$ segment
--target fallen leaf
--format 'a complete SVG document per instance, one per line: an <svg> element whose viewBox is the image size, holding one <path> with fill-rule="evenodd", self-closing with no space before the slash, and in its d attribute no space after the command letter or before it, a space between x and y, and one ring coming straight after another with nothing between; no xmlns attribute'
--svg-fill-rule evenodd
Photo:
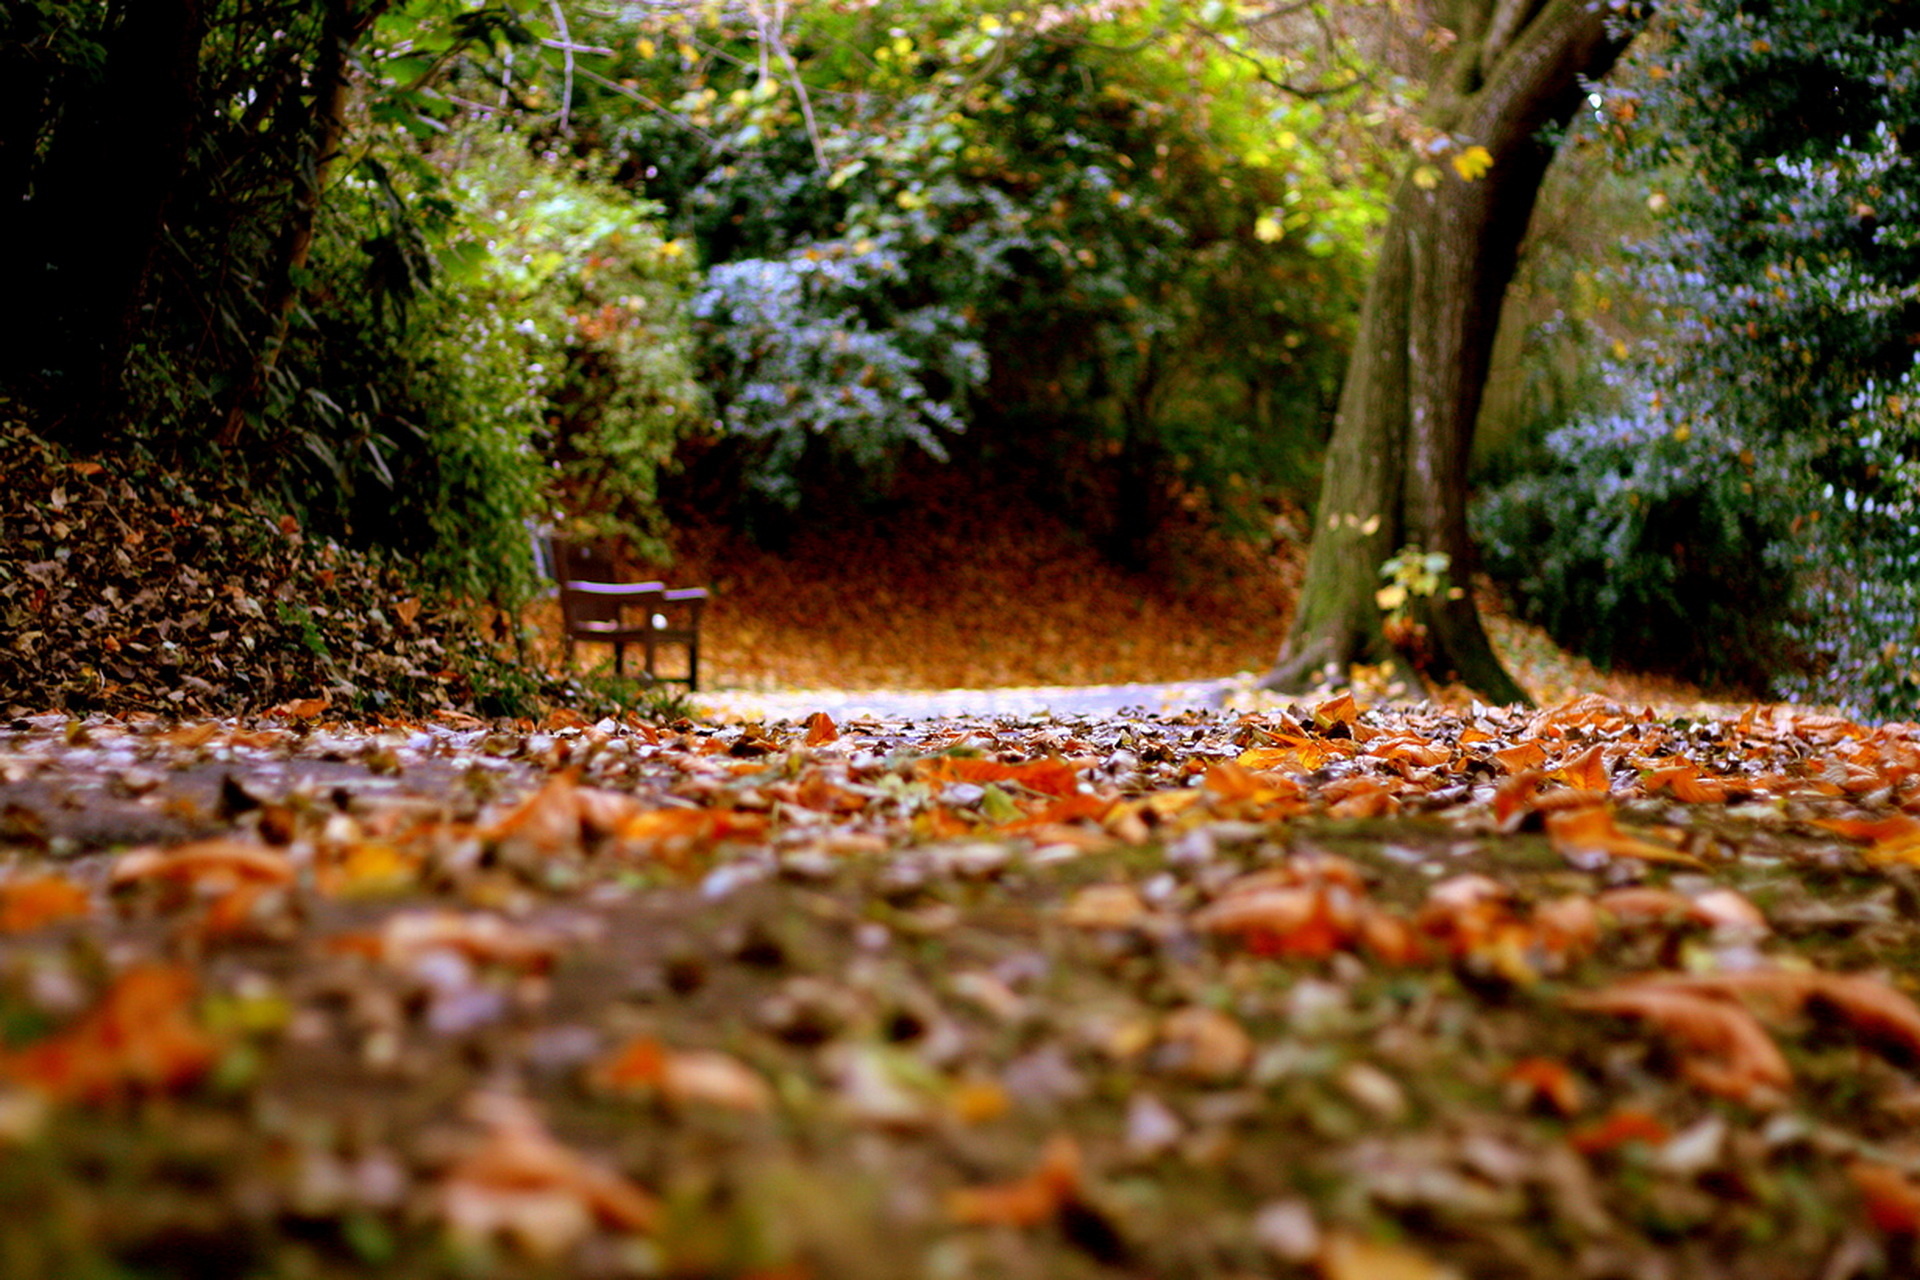
<svg viewBox="0 0 1920 1280"><path fill-rule="evenodd" d="M750 1113L765 1113L773 1106L772 1090L758 1073L730 1055L716 1051L669 1049L650 1037L637 1037L595 1070L594 1079L603 1089L618 1090L641 1088L657 1090L662 1097L677 1104L707 1104Z"/></svg>
<svg viewBox="0 0 1920 1280"><path fill-rule="evenodd" d="M28 932L59 920L86 916L90 910L90 898L83 887L63 877L52 875L38 875L18 878L0 884L0 932L11 933Z"/></svg>
<svg viewBox="0 0 1920 1280"><path fill-rule="evenodd" d="M195 1083L212 1066L221 1045L196 1020L192 1008L199 982L188 969L161 965L139 965L115 978L97 1005L68 1028L15 1053L0 1057L0 1071L15 1081L38 1088L59 1100L98 1103L131 1094L174 1091Z"/></svg>
<svg viewBox="0 0 1920 1280"><path fill-rule="evenodd" d="M1542 1104L1561 1117L1569 1118L1579 1113L1585 1106L1584 1092L1577 1077L1563 1062L1551 1058L1531 1057L1516 1062L1503 1073L1503 1078L1512 1088L1512 1093L1522 1106Z"/></svg>
<svg viewBox="0 0 1920 1280"><path fill-rule="evenodd" d="M1409 1246L1391 1242L1377 1241L1343 1232L1332 1232L1325 1235L1316 1261L1322 1280L1458 1280L1459 1273Z"/></svg>
<svg viewBox="0 0 1920 1280"><path fill-rule="evenodd" d="M946 1201L947 1218L959 1225L997 1225L1029 1227L1048 1221L1079 1196L1081 1185L1081 1157L1078 1145L1069 1135L1057 1134L1049 1139L1034 1170L1009 1183L951 1190Z"/></svg>
<svg viewBox="0 0 1920 1280"><path fill-rule="evenodd" d="M1671 1129L1656 1117L1639 1108L1623 1107L1614 1110L1597 1123L1577 1130L1569 1136L1569 1141L1576 1151L1589 1156L1609 1153L1632 1141L1656 1148L1663 1146L1672 1136Z"/></svg>
<svg viewBox="0 0 1920 1280"><path fill-rule="evenodd" d="M807 719L804 745L809 748L817 747L837 741L840 737L839 730L830 716L824 712L815 712Z"/></svg>
<svg viewBox="0 0 1920 1280"><path fill-rule="evenodd" d="M1601 992L1567 997L1570 1007L1646 1020L1678 1048L1683 1076L1712 1093L1755 1104L1791 1086L1792 1078L1789 1066L1774 1041L1748 1011L1738 1003L1647 980L1620 984Z"/></svg>
<svg viewBox="0 0 1920 1280"><path fill-rule="evenodd" d="M114 888L138 881L158 881L224 890L246 883L278 886L292 882L296 871L285 853L259 844L226 838L214 838L177 846L170 849L135 849L118 857L108 879Z"/></svg>
<svg viewBox="0 0 1920 1280"><path fill-rule="evenodd" d="M483 1245L502 1237L536 1260L552 1261L586 1236L596 1224L628 1233L652 1231L659 1214L656 1199L618 1173L567 1148L550 1135L523 1099L502 1094L481 1094L469 1099L468 1109L487 1129L486 1137L449 1168L438 1187L439 1211L451 1234L465 1243Z"/></svg>
<svg viewBox="0 0 1920 1280"><path fill-rule="evenodd" d="M1130 885L1090 885L1079 890L1061 909L1059 918L1063 924L1085 929L1126 929L1141 923L1149 914L1147 907Z"/></svg>
<svg viewBox="0 0 1920 1280"><path fill-rule="evenodd" d="M1920 1232L1920 1188L1907 1173L1892 1167L1856 1159L1848 1165L1846 1172L1859 1194L1869 1220L1875 1228L1890 1235L1910 1236Z"/></svg>
<svg viewBox="0 0 1920 1280"><path fill-rule="evenodd" d="M1161 1024L1160 1037L1174 1071L1197 1080L1219 1083L1241 1075L1251 1061L1254 1049L1253 1041L1241 1024L1227 1014L1205 1006L1189 1006L1169 1014Z"/></svg>
<svg viewBox="0 0 1920 1280"><path fill-rule="evenodd" d="M1656 844L1621 831L1617 826L1612 811L1604 806L1593 806L1548 814L1546 821L1549 840L1555 850L1576 865L1585 865L1595 858L1630 858L1652 863L1705 869L1705 864L1695 857L1668 846Z"/></svg>
<svg viewBox="0 0 1920 1280"><path fill-rule="evenodd" d="M1815 824L1850 839L1868 841L1870 846L1863 855L1869 863L1876 865L1903 864L1920 864L1920 818L1907 814L1896 814L1878 820L1833 819L1817 820Z"/></svg>

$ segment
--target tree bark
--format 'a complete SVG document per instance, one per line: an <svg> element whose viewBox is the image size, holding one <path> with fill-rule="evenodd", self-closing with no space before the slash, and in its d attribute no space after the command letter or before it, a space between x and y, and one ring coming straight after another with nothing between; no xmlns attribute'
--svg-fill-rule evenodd
<svg viewBox="0 0 1920 1280"><path fill-rule="evenodd" d="M355 45L387 5L388 0L357 4L352 0L326 0L319 47L310 81L314 99L309 153L296 177L292 203L278 241L262 307L266 324L251 365L229 402L218 440L221 449L233 449L256 408L283 350L301 291L301 279L311 254L319 214L331 168L345 138L352 54Z"/></svg>
<svg viewBox="0 0 1920 1280"><path fill-rule="evenodd" d="M1435 74L1424 124L1454 142L1447 155L1415 158L1396 190L1330 441L1308 566L1292 628L1264 687L1292 691L1314 686L1332 669L1337 682L1353 663L1410 665L1441 681L1458 681L1496 703L1530 701L1493 652L1466 587L1475 560L1466 525L1467 463L1502 305L1552 148L1540 140L1542 131L1565 124L1581 100L1584 82L1606 74L1626 42L1594 0L1457 0L1447 17L1457 40ZM1397 651L1388 640L1376 599L1382 563L1406 545L1447 554L1454 591L1410 599L1407 609L1421 639L1418 653ZM1487 148L1493 164L1471 180L1446 161L1473 144Z"/></svg>

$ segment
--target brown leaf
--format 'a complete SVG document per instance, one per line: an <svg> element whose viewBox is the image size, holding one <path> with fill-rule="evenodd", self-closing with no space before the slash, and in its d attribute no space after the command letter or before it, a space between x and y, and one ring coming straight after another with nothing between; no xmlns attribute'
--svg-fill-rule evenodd
<svg viewBox="0 0 1920 1280"><path fill-rule="evenodd" d="M1569 997L1567 1003L1575 1008L1646 1020L1673 1043L1681 1055L1681 1071L1690 1081L1716 1094L1755 1104L1792 1085L1791 1070L1778 1048L1751 1013L1737 1003L1679 989L1663 983L1642 981L1622 984L1600 992Z"/></svg>
<svg viewBox="0 0 1920 1280"><path fill-rule="evenodd" d="M668 1049L650 1036L637 1037L596 1069L593 1079L604 1089L617 1090L640 1088L658 1090L661 1096L677 1104L703 1103L746 1112L763 1113L771 1109L774 1097L764 1078L733 1056L716 1051Z"/></svg>
<svg viewBox="0 0 1920 1280"><path fill-rule="evenodd" d="M1908 1174L1896 1168L1857 1159L1847 1166L1847 1174L1859 1193L1869 1221L1879 1230L1891 1235L1911 1236L1920 1232L1920 1188Z"/></svg>
<svg viewBox="0 0 1920 1280"><path fill-rule="evenodd" d="M1026 1227L1040 1224L1056 1216L1079 1196L1081 1185L1081 1157L1078 1145L1070 1135L1058 1134L1049 1139L1034 1170L1020 1178L1004 1184L950 1190L945 1205L949 1219L960 1225L1000 1225Z"/></svg>
<svg viewBox="0 0 1920 1280"><path fill-rule="evenodd" d="M1705 865L1699 859L1668 846L1654 843L1621 831L1617 826L1612 811L1604 806L1592 806L1549 814L1546 820L1549 839L1555 850L1576 863L1597 855L1703 869Z"/></svg>
<svg viewBox="0 0 1920 1280"><path fill-rule="evenodd" d="M141 881L156 881L218 889L230 889L242 884L281 885L292 883L296 870L283 852L250 842L218 837L177 846L168 850L138 849L125 853L114 863L109 882L115 887Z"/></svg>
<svg viewBox="0 0 1920 1280"><path fill-rule="evenodd" d="M552 1137L521 1098L484 1093L470 1100L469 1107L487 1128L487 1136L449 1169L439 1187L439 1210L451 1233L464 1240L483 1244L501 1236L535 1259L552 1261L585 1236L596 1223L622 1232L652 1231L659 1214L657 1200L622 1175L573 1151Z"/></svg>
<svg viewBox="0 0 1920 1280"><path fill-rule="evenodd" d="M807 719L804 745L809 748L821 746L837 741L840 736L839 730L830 716L824 712L815 712Z"/></svg>
<svg viewBox="0 0 1920 1280"><path fill-rule="evenodd" d="M52 875L39 875L19 878L0 884L0 932L22 934L59 920L85 916L90 910L90 898L83 887L63 877Z"/></svg>
<svg viewBox="0 0 1920 1280"><path fill-rule="evenodd" d="M141 965L129 969L115 980L95 1007L65 1030L0 1059L0 1073L63 1100L97 1103L132 1094L173 1091L189 1085L202 1077L216 1059L220 1044L198 1024L191 1010L199 985L189 969L158 965Z"/></svg>

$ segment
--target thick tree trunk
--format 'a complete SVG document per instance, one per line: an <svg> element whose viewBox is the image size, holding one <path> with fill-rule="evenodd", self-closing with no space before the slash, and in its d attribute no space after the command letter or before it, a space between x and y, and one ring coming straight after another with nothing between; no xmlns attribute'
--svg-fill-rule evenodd
<svg viewBox="0 0 1920 1280"><path fill-rule="evenodd" d="M1460 0L1451 28L1459 38L1437 76L1425 122L1461 147L1485 146L1493 165L1470 180L1440 157L1419 157L1396 191L1386 235L1370 286L1327 457L1312 549L1293 628L1264 686L1287 691L1311 687L1331 669L1339 681L1352 663L1416 665L1439 681L1457 680L1494 702L1528 701L1490 647L1470 595L1461 590L1409 601L1409 612L1422 637L1419 654L1398 653L1386 636L1375 593L1383 584L1379 567L1403 546L1449 556L1452 583L1464 588L1475 559L1466 528L1466 466L1504 296L1551 152L1538 138L1543 130L1566 122L1582 97L1582 81L1605 74L1625 43L1592 0Z"/></svg>

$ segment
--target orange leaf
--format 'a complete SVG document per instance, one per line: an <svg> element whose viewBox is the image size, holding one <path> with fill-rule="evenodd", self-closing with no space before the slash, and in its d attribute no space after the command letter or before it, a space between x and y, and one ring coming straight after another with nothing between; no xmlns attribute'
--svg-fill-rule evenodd
<svg viewBox="0 0 1920 1280"><path fill-rule="evenodd" d="M1081 1158L1078 1146L1070 1136L1061 1133L1048 1140L1036 1169L1022 1177L1004 1184L952 1190L948 1195L946 1205L949 1219L960 1225L1034 1226L1053 1218L1078 1196L1081 1185Z"/></svg>
<svg viewBox="0 0 1920 1280"><path fill-rule="evenodd" d="M265 846L228 838L218 837L180 845L169 850L137 849L122 855L115 863L109 881L115 887L138 881L155 881L227 889L246 883L277 885L291 883L296 872L285 854Z"/></svg>
<svg viewBox="0 0 1920 1280"><path fill-rule="evenodd" d="M521 1098L484 1094L470 1100L469 1106L489 1129L487 1137L449 1169L439 1188L441 1213L453 1233L477 1242L503 1235L533 1257L555 1258L583 1237L594 1222L625 1232L649 1232L659 1217L658 1201L617 1172L574 1152L552 1137Z"/></svg>
<svg viewBox="0 0 1920 1280"><path fill-rule="evenodd" d="M376 935L350 934L331 939L329 946L334 951L365 954L395 965L407 965L426 954L438 951L454 952L481 964L496 964L523 972L543 972L551 967L556 949L550 938L491 914L422 909L398 912L386 918Z"/></svg>
<svg viewBox="0 0 1920 1280"><path fill-rule="evenodd" d="M1511 775L1518 777L1536 769L1547 761L1547 751L1536 742L1528 742L1491 753L1492 759Z"/></svg>
<svg viewBox="0 0 1920 1280"><path fill-rule="evenodd" d="M1846 1172L1860 1194L1869 1220L1880 1231L1893 1235L1913 1235L1920 1232L1920 1189L1906 1173L1892 1167L1857 1160L1848 1165Z"/></svg>
<svg viewBox="0 0 1920 1280"><path fill-rule="evenodd" d="M1663 1146L1671 1136L1671 1132L1665 1124L1649 1113L1636 1108L1617 1108L1598 1123L1575 1131L1569 1138L1571 1145L1582 1154L1595 1155L1610 1152L1630 1142L1638 1142L1653 1147Z"/></svg>
<svg viewBox="0 0 1920 1280"><path fill-rule="evenodd" d="M821 746L837 741L840 735L837 727L831 717L825 712L816 712L806 720L806 733L803 745L810 748Z"/></svg>
<svg viewBox="0 0 1920 1280"><path fill-rule="evenodd" d="M277 717L299 719L312 719L318 717L331 705L330 694L324 693L320 697L291 700L278 705L270 709L268 714Z"/></svg>
<svg viewBox="0 0 1920 1280"><path fill-rule="evenodd" d="M125 1095L181 1089L199 1079L214 1062L219 1045L194 1019L190 1009L197 992L197 980L187 968L143 964L127 970L112 983L97 1006L65 1030L0 1060L0 1072L62 1100L98 1103Z"/></svg>
<svg viewBox="0 0 1920 1280"><path fill-rule="evenodd" d="M1525 770L1514 774L1496 787L1493 800L1496 823L1504 830L1510 830L1518 817L1529 808L1545 777L1536 771Z"/></svg>
<svg viewBox="0 0 1920 1280"><path fill-rule="evenodd" d="M1709 1092L1743 1101L1758 1101L1767 1093L1786 1089L1792 1082L1790 1067L1771 1038L1744 1006L1651 981L1622 984L1601 992L1568 998L1572 1007L1646 1020L1678 1047L1683 1075Z"/></svg>
<svg viewBox="0 0 1920 1280"><path fill-rule="evenodd" d="M1572 861L1580 861L1596 854L1703 869L1706 865L1698 859L1668 846L1656 844L1621 831L1616 824L1612 811L1604 806L1593 806L1548 814L1546 821L1549 838L1555 850Z"/></svg>
<svg viewBox="0 0 1920 1280"><path fill-rule="evenodd" d="M91 907L89 897L82 887L63 877L47 875L20 878L0 885L0 932L19 933L31 931L54 921L86 915Z"/></svg>
<svg viewBox="0 0 1920 1280"><path fill-rule="evenodd" d="M1815 821L1817 825L1851 839L1869 841L1871 846L1864 855L1869 862L1879 865L1898 863L1920 863L1920 818L1905 814L1895 814L1888 817L1876 820L1831 819Z"/></svg>
<svg viewBox="0 0 1920 1280"><path fill-rule="evenodd" d="M1648 772L1642 780L1642 786L1648 795L1656 795L1664 790L1669 792L1678 800L1688 803L1719 803L1727 800L1728 788L1722 779L1701 776L1697 767L1687 761Z"/></svg>
<svg viewBox="0 0 1920 1280"><path fill-rule="evenodd" d="M1517 1088L1526 1103L1541 1102L1561 1117L1571 1117L1584 1108L1584 1097L1579 1080L1563 1062L1551 1058L1532 1057L1515 1062L1502 1077Z"/></svg>
<svg viewBox="0 0 1920 1280"><path fill-rule="evenodd" d="M1839 974L1802 970L1764 969L1737 972L1669 977L1655 980L1671 990L1731 995L1766 1003L1769 1016L1786 1019L1806 1010L1821 1013L1850 1026L1870 1045L1902 1066L1920 1062L1920 1005L1882 980L1866 974Z"/></svg>
<svg viewBox="0 0 1920 1280"><path fill-rule="evenodd" d="M1246 769L1258 773L1307 773L1319 768L1330 755L1324 746L1316 743L1304 743L1298 746L1249 748L1241 753L1235 762Z"/></svg>
<svg viewBox="0 0 1920 1280"><path fill-rule="evenodd" d="M746 1112L765 1112L772 1108L773 1094L762 1077L737 1059L716 1051L667 1049L651 1037L641 1036L631 1041L600 1067L593 1077L602 1087L611 1089L640 1088L657 1089L663 1097L677 1104L703 1103Z"/></svg>
<svg viewBox="0 0 1920 1280"><path fill-rule="evenodd" d="M1330 1233L1322 1245L1315 1261L1322 1280L1459 1280L1459 1273L1406 1244L1372 1240L1344 1233Z"/></svg>
<svg viewBox="0 0 1920 1280"><path fill-rule="evenodd" d="M1078 770L1071 764L1058 759L1039 760L1010 764L984 759L961 757L940 757L929 763L928 778L933 782L1012 783L1039 794L1061 797L1076 794L1079 784Z"/></svg>
<svg viewBox="0 0 1920 1280"><path fill-rule="evenodd" d="M1565 781L1570 787L1605 794L1610 790L1611 778L1603 755L1603 744L1596 743L1579 755L1561 762L1549 775Z"/></svg>
<svg viewBox="0 0 1920 1280"><path fill-rule="evenodd" d="M555 775L542 787L480 832L483 839L512 847L515 851L534 856L549 856L579 849L583 840L582 809L577 788L571 776L562 773Z"/></svg>

